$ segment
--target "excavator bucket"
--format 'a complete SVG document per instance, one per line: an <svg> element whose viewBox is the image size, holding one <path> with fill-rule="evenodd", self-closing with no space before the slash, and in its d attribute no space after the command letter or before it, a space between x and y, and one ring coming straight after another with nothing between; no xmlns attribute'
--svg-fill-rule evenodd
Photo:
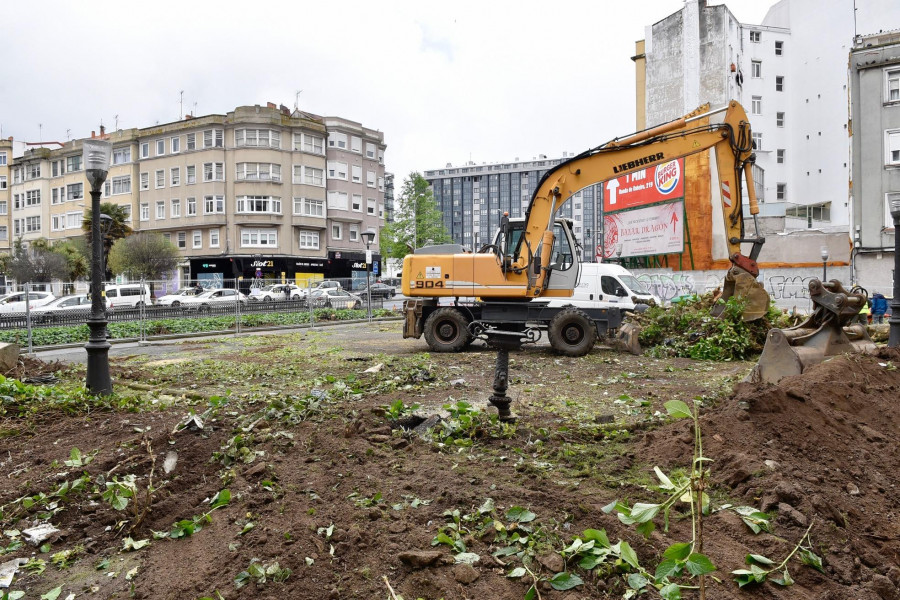
<svg viewBox="0 0 900 600"><path fill-rule="evenodd" d="M747 300L741 319L746 322L756 320L765 315L768 309L770 298L763 285L757 281L755 277L743 269L735 266L726 273L721 300L726 301L733 296ZM717 317L721 315L724 310L724 302L713 307L711 314Z"/></svg>
<svg viewBox="0 0 900 600"><path fill-rule="evenodd" d="M848 352L873 352L876 346L868 336L865 326L852 323L867 300L865 290L847 292L837 279L824 283L818 280L812 280L809 285L811 299L815 306L813 313L803 322L794 327L783 329L773 329L768 332L766 343L758 363L747 377L747 381L776 383L786 376L801 374L811 366L822 362L828 357Z"/></svg>
<svg viewBox="0 0 900 600"><path fill-rule="evenodd" d="M615 340L615 345L617 350L625 352L629 352L634 355L640 355L642 352L639 342L640 327L630 323L624 323L619 328Z"/></svg>

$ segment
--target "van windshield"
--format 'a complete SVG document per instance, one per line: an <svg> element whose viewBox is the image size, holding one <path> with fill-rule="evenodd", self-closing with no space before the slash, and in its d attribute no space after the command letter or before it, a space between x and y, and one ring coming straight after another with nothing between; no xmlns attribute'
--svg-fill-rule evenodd
<svg viewBox="0 0 900 600"><path fill-rule="evenodd" d="M618 275L619 278L633 293L646 295L650 295L651 291L640 281L632 275Z"/></svg>

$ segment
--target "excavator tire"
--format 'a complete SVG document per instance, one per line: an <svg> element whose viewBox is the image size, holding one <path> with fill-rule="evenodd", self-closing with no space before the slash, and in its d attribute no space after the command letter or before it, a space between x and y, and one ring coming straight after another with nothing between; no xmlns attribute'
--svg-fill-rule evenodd
<svg viewBox="0 0 900 600"><path fill-rule="evenodd" d="M433 351L445 353L460 351L471 342L471 337L467 329L469 321L461 312L453 308L445 307L435 311L426 319L423 332L426 342Z"/></svg>
<svg viewBox="0 0 900 600"><path fill-rule="evenodd" d="M582 356L588 354L593 347L597 336L596 327L590 318L582 311L573 307L564 309L551 319L548 329L548 337L552 348L561 354L574 357Z"/></svg>

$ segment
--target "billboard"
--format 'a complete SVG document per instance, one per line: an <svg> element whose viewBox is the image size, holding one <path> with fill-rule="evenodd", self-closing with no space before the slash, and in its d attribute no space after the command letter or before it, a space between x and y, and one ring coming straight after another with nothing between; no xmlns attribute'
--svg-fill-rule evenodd
<svg viewBox="0 0 900 600"><path fill-rule="evenodd" d="M654 204L641 208L604 214L604 225L603 258L608 259L618 257L623 258L674 253L682 253L684 246L684 200L660 204Z"/></svg>
<svg viewBox="0 0 900 600"><path fill-rule="evenodd" d="M670 201L684 197L684 159L680 158L668 162L638 170L607 181L604 185L604 212L608 213L657 203Z"/></svg>

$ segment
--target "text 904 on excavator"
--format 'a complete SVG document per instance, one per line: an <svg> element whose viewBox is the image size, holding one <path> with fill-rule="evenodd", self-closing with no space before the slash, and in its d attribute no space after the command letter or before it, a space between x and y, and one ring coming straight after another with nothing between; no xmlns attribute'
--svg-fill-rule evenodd
<svg viewBox="0 0 900 600"><path fill-rule="evenodd" d="M545 329L553 349L574 357L589 352L597 336L621 325L621 315L614 309L549 308L547 300L571 297L579 279L578 244L567 220L558 218L559 210L572 195L584 188L634 171L709 150L715 164L713 175L728 193L709 198L709 203L720 201L730 267L723 285L723 298L737 296L745 299L744 320L753 320L765 314L770 298L758 281L759 269L756 261L765 240L759 234L757 220L758 208L752 174L754 158L750 123L742 106L736 100L715 111L704 106L674 121L606 143L568 159L546 172L534 192L523 221L512 222L504 216L495 243L485 245L476 252L465 252L461 245L451 244L421 248L404 258L402 292L406 295L404 337L424 336L434 351L458 351L484 330L508 331L521 335L525 341L535 341ZM745 237L743 208L745 189L755 235ZM741 253L741 244L751 244L749 255Z"/></svg>

